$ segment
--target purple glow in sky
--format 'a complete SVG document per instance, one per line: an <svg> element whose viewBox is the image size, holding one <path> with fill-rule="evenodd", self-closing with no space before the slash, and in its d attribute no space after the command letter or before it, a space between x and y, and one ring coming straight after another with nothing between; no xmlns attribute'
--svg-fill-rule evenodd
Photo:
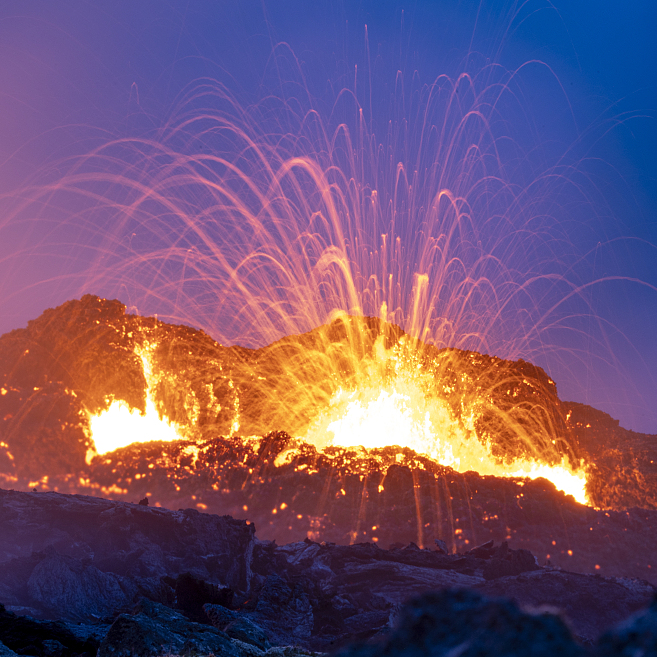
<svg viewBox="0 0 657 657"><path fill-rule="evenodd" d="M222 330L208 313L195 316L193 305L172 310L172 301L137 295L136 290L99 275L98 249L104 248L102 232L84 234L70 214L81 209L59 191L40 198L39 205L20 206L27 186L54 183L71 168L71 161L117 139L157 140L167 136L167 126L201 105L184 97L203 78L220 81L245 107L271 93L303 103L299 72L326 125L333 125L343 108L330 113L342 87L354 92L379 143L384 143L388 122L412 119L413 91L445 74L454 79L464 72L476 77L484 87L503 80L509 85L493 113L495 143L510 183L526 190L536 189L536 203L523 197L521 207L526 219L534 212L545 235L535 252L503 254L494 229L481 228L484 237L511 270L524 265L547 274L553 270L582 288L575 304L565 303L528 353L520 349L504 355L522 356L544 367L557 383L561 398L584 402L609 413L628 428L657 434L657 159L657 85L655 81L657 6L642 0L623 7L605 0L467 3L435 0L346 2L269 0L132 2L9 0L0 5L0 303L0 333L19 327L46 309L87 292L117 297L142 312L202 327L218 339ZM121 219L107 210L98 221L119 241L148 240L130 229L121 237ZM533 288L533 307L551 307L558 287ZM273 56L274 45L285 42L300 65L295 71L291 56ZM197 153L212 152L212 141L198 138ZM495 213L505 200L485 201ZM491 63L519 75L504 77ZM415 228L409 223L398 230L409 235ZM80 170L98 171L94 162ZM517 322L525 321L521 304Z"/></svg>

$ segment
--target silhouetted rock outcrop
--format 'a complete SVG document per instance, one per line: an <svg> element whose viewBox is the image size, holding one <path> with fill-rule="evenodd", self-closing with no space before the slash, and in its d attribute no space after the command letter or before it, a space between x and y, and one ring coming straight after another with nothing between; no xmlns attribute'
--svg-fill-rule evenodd
<svg viewBox="0 0 657 657"><path fill-rule="evenodd" d="M12 650L5 645L1 640L0 643L0 657L17 657L17 653Z"/></svg>
<svg viewBox="0 0 657 657"><path fill-rule="evenodd" d="M621 657L657 655L657 595L648 609L641 610L608 632L604 634L598 643L596 657Z"/></svg>
<svg viewBox="0 0 657 657"><path fill-rule="evenodd" d="M21 493L13 491L0 491L0 518L2 525L0 536L0 591L5 586L14 591L12 605L24 604L16 598L21 595L32 606L61 608L65 601L65 612L75 619L87 605L89 615L102 615L132 602L136 595L166 596L167 585L160 578L188 573L219 586L246 591L251 576L250 562L254 541L254 527L242 520L199 513L193 509L171 511L91 497L62 495L57 493Z"/></svg>
<svg viewBox="0 0 657 657"><path fill-rule="evenodd" d="M33 604L52 614L58 615L60 610L65 609L67 618L87 619L93 616L104 617L111 615L114 611L130 604L130 600L127 594L131 587L116 574L103 572L94 566L78 559L59 554L51 545L44 552L44 557L34 568L27 582L27 592Z"/></svg>
<svg viewBox="0 0 657 657"><path fill-rule="evenodd" d="M185 656L211 653L228 657L241 657L241 651L235 648L226 634L209 625L192 622L181 614L160 604L142 598L131 614L120 614L111 626L98 651L98 657L154 657L171 653Z"/></svg>
<svg viewBox="0 0 657 657"><path fill-rule="evenodd" d="M515 605L507 601L492 601L470 591L445 591L436 593L429 593L415 599L403 608L394 631L374 643L354 646L340 654L341 657L448 657L456 655L460 657L478 657L486 655L498 657L579 657L584 655L584 650L574 642L567 626L558 615L548 612L530 614L522 611Z"/></svg>
<svg viewBox="0 0 657 657"><path fill-rule="evenodd" d="M45 657L59 655L66 657L70 655L77 655L81 657L95 657L100 642L91 628L78 628L78 635L74 634L69 625L59 621L54 622L34 619L29 617L17 615L8 610L0 603L0 655L11 656L11 652L2 652L4 646L15 653ZM107 627L102 630L106 631Z"/></svg>
<svg viewBox="0 0 657 657"><path fill-rule="evenodd" d="M577 574L539 566L528 551L488 543L455 555L411 545L387 550L370 543L339 545L305 540L281 546L256 538L252 523L190 511L174 511L89 497L0 490L0 511L4 531L0 535L0 600L16 613L66 621L68 630L82 642L105 637L102 655L125 655L129 645L145 656L168 650L178 652L230 650L256 657L255 651L270 651L285 645L326 652L389 632L409 598L431 591L465 588L493 598L505 596L520 608L547 605L560 609L577 636L591 644L612 625L649 604L656 589L646 582ZM508 564L514 574L505 574L502 564ZM0 639L13 648L0 631Z"/></svg>

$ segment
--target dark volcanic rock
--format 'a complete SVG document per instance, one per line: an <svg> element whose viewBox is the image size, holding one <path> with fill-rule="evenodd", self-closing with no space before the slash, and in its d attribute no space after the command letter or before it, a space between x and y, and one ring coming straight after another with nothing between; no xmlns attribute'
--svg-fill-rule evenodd
<svg viewBox="0 0 657 657"><path fill-rule="evenodd" d="M293 582L286 581L275 573L271 573L265 580L259 594L254 616L258 623L269 630L270 634L278 639L277 643L284 643L288 637L293 637L292 643L297 643L301 640L310 638L314 623L312 606L307 592L301 581Z"/></svg>
<svg viewBox="0 0 657 657"><path fill-rule="evenodd" d="M131 601L122 587L122 578L112 573L104 573L91 564L86 564L77 559L59 554L51 547L45 551L46 556L36 565L27 582L27 591L32 604L43 609L51 614L58 615L62 614L71 619L87 619L91 617L104 617L110 615L116 610L127 606ZM124 583L124 588L131 588Z"/></svg>
<svg viewBox="0 0 657 657"><path fill-rule="evenodd" d="M183 615L155 602L143 600L136 605L133 614L120 614L110 628L98 651L98 657L154 657L168 653L187 655L207 654L224 655L228 657L240 657L240 653L231 642L227 635L211 626L188 621Z"/></svg>
<svg viewBox="0 0 657 657"><path fill-rule="evenodd" d="M483 546L472 551L473 556L490 559L483 568L483 576L485 580L490 580L512 575L518 575L524 572L538 570L539 567L534 556L529 551L524 549L518 550L509 550L506 540L497 550L491 549L487 549Z"/></svg>
<svg viewBox="0 0 657 657"><path fill-rule="evenodd" d="M566 625L560 617L548 612L533 614L524 613L509 601L492 601L472 592L447 590L437 593L428 593L412 601L402 609L395 631L374 643L355 646L341 653L343 657L381 657L385 656L406 657L481 657L488 655L498 657L578 657L584 654L583 649L576 645Z"/></svg>
<svg viewBox="0 0 657 657"><path fill-rule="evenodd" d="M368 611L356 614L345 619L344 623L344 627L348 634L353 637L359 639L371 636L381 629L388 627L390 620L391 613L387 610L383 611Z"/></svg>
<svg viewBox="0 0 657 657"><path fill-rule="evenodd" d="M121 633L141 632L140 627L148 628L150 645L183 646L189 637L171 640L172 623L150 622L147 609L162 609L143 600L139 614L125 613L140 596L178 609L171 618L209 623L232 639L252 645L255 651L269 645L297 645L308 649L329 651L355 640L364 640L386 630L401 606L411 597L432 590L459 588L477 589L489 596L511 596L519 605L536 607L547 603L563 610L577 635L592 642L613 623L627 617L651 601L655 588L644 582L575 574L548 568L539 568L529 552L487 543L460 555L422 549L415 544L385 551L372 542L348 546L304 540L281 546L255 538L253 524L191 511L172 511L93 498L50 493L23 493L0 490L0 509L3 532L0 536L0 601L54 618L98 622L121 613ZM509 563L519 574L486 579L487 573L499 568L499 563Z"/></svg>
<svg viewBox="0 0 657 657"><path fill-rule="evenodd" d="M206 582L188 573L183 573L172 582L175 593L176 607L185 613L187 617L196 622L206 622L207 616L203 608L205 604L216 605L221 605L225 607L231 607L235 591L227 587L221 588Z"/></svg>
<svg viewBox="0 0 657 657"><path fill-rule="evenodd" d="M99 641L90 636L83 640L77 636L62 622L41 621L25 616L19 616L7 610L0 603L0 641L8 648L19 654L30 655L37 657L54 657L58 653L63 657L73 656L88 657L95 656L99 645Z"/></svg>
<svg viewBox="0 0 657 657"><path fill-rule="evenodd" d="M637 613L603 636L598 643L597 647L596 656L601 657L637 657L657 655L657 595L649 608Z"/></svg>
<svg viewBox="0 0 657 657"><path fill-rule="evenodd" d="M175 592L160 579L165 576L175 578L185 573L204 581L209 589L207 603L225 587L245 591L249 586L254 527L242 521L199 513L191 509L176 512L89 497L63 495L55 493L22 493L0 490L0 585L7 604L36 608L44 615L76 620L108 615L132 605L136 597L146 595L161 602L171 601Z"/></svg>
<svg viewBox="0 0 657 657"><path fill-rule="evenodd" d="M215 628L222 630L231 622L240 617L239 613L233 610L227 608L221 605L207 603L203 605L203 609L207 617Z"/></svg>
<svg viewBox="0 0 657 657"><path fill-rule="evenodd" d="M0 657L17 657L17 653L16 653L5 645L4 644L4 643L0 641Z"/></svg>
<svg viewBox="0 0 657 657"><path fill-rule="evenodd" d="M258 626L248 618L244 617L239 617L228 624L223 631L230 637L255 646L263 651L269 649L271 645L266 633Z"/></svg>
<svg viewBox="0 0 657 657"><path fill-rule="evenodd" d="M377 650L391 638L390 629L411 597L434 591L417 609L411 605L400 616L443 629L451 623L464 622L474 646L495 647L509 651L519 642L545 647L561 645L562 629L559 618L518 611L547 605L559 609L577 637L590 646L615 623L648 605L656 591L648 582L572 573L538 565L526 550L486 543L463 553L447 554L442 550L423 549L414 544L388 550L371 543L340 545L305 540L281 546L255 538L253 524L189 511L173 511L79 496L0 491L2 533L0 537L0 596L16 607L31 607L43 615L68 620L68 624L37 621L5 612L0 621L0 639L12 650L38 656L92 654L102 637L101 656L211 653L255 657L289 654L293 646L303 650L335 651L354 641L376 641L364 651ZM637 635L621 629L604 645L631 645ZM655 614L636 619L642 637ZM471 590L453 598L439 592L457 588ZM508 564L520 574L500 574L500 563ZM487 636L477 635L487 622L492 627ZM513 602L487 602L503 595ZM443 604L443 616L433 617ZM69 622L86 619L86 625ZM132 602L143 595L137 607Z"/></svg>
<svg viewBox="0 0 657 657"><path fill-rule="evenodd" d="M476 586L477 590L489 597L502 597L509 598L525 608L538 608L545 605L560 610L568 620L575 634L590 643L608 628L645 606L656 589L644 581L616 578L604 578L548 569L529 573L516 577L507 577Z"/></svg>
<svg viewBox="0 0 657 657"><path fill-rule="evenodd" d="M384 626L384 616L393 617L397 609L411 597L427 591L454 587L476 589L488 596L510 597L523 607L538 607L546 605L563 610L575 633L589 642L593 641L612 624L645 606L652 598L655 588L645 582L570 573L549 568L537 568L532 558L527 570L523 574L488 580L484 579L484 571L502 552L511 556L525 553L500 546L487 550L488 560L470 555L447 555L409 545L406 549L383 550L372 544L345 546L318 544L307 541L279 547L256 542L253 561L254 583L261 581L264 573L274 571L282 578L313 583L314 636L324 635L323 642L311 644L319 649L329 649L332 641L339 643L371 636Z"/></svg>

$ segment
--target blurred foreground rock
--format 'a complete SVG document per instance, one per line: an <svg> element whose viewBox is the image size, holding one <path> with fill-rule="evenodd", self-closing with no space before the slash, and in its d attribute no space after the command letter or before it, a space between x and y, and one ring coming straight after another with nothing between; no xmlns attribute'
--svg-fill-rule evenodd
<svg viewBox="0 0 657 657"><path fill-rule="evenodd" d="M242 653L234 647L227 635L209 625L191 622L181 614L160 604L145 599L140 601L131 614L122 614L117 617L100 646L97 657L155 657L164 653L187 654L193 653L206 654L214 653L231 657L239 657Z"/></svg>
<svg viewBox="0 0 657 657"><path fill-rule="evenodd" d="M585 650L574 642L566 624L557 614L545 611L532 614L523 612L514 604L507 601L491 601L473 592L461 590L424 594L403 607L396 629L373 643L356 645L340 653L341 657L377 657L385 655L400 657L447 657L455 655L462 657L476 657L482 655L501 657L583 657Z"/></svg>
<svg viewBox="0 0 657 657"><path fill-rule="evenodd" d="M397 625L392 631L368 643L357 644L339 653L339 657L479 657L552 657L556 655L563 657L649 657L657 654L657 597L650 608L632 617L619 627L605 634L596 644L585 646L574 641L567 623L556 608L540 608L524 611L509 601L488 599L470 591L451 591L424 594L413 600L402 609Z"/></svg>
<svg viewBox="0 0 657 657"><path fill-rule="evenodd" d="M174 511L90 497L0 490L0 600L6 607L0 615L0 641L16 653L44 657L94 654L99 645L101 657L222 654L237 657L258 657L348 650L355 655L419 654L426 642L439 647L425 654L443 655L472 639L472 655L557 654L576 655L600 641L606 655L624 654L625 646L646 644L654 638L655 606L646 611L656 591L648 582L572 573L538 565L529 551L488 543L457 555L410 545L385 551L372 543L341 545L305 540L282 546L256 538L254 526L244 521L186 510ZM641 634L622 626L600 639L610 628L626 618ZM558 616L524 612L547 606ZM462 628L463 641L446 630L452 625ZM536 646L534 652L513 652L515 645ZM399 640L412 652L396 653ZM451 637L447 643L437 641L440 632ZM417 641L406 640L403 632L411 632ZM346 648L355 642L366 642L362 647Z"/></svg>
<svg viewBox="0 0 657 657"><path fill-rule="evenodd" d="M46 621L18 615L6 610L4 606L0 604L0 656L9 657L13 654L32 655L36 657L56 657L74 655L81 657L92 657L96 654L100 643L99 634L104 635L108 628L107 626L72 625L62 621Z"/></svg>

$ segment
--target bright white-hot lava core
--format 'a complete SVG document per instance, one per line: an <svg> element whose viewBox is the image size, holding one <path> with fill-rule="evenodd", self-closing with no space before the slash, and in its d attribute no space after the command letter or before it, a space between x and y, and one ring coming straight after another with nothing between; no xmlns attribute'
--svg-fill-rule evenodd
<svg viewBox="0 0 657 657"><path fill-rule="evenodd" d="M163 441L167 442L185 438L182 428L172 422L158 412L153 395L153 390L155 381L150 360L150 346L136 351L142 362L144 375L147 383L145 412L141 413L139 409L133 408L123 400L112 400L108 408L97 414L93 414L89 417L91 437L97 454L104 454L135 443L142 443L154 441Z"/></svg>
<svg viewBox="0 0 657 657"><path fill-rule="evenodd" d="M121 400L112 401L109 408L96 415L90 416L90 427L97 454L104 454L135 443L178 440L185 437L179 433L180 429L175 424L160 416L152 399L147 399L145 411L143 415L138 409L132 408L125 402Z"/></svg>
<svg viewBox="0 0 657 657"><path fill-rule="evenodd" d="M305 439L322 449L328 446L375 448L391 446L407 447L459 472L473 471L483 475L506 477L544 478L552 482L556 488L572 496L582 504L587 504L586 477L584 470L573 471L565 459L559 465L551 465L534 460L521 458L502 463L492 455L490 445L479 441L475 436L473 414L465 418L454 419L447 404L439 399L427 400L421 389L405 384L402 393L395 389L372 389L347 392L341 389L334 397L330 409L320 417Z"/></svg>

